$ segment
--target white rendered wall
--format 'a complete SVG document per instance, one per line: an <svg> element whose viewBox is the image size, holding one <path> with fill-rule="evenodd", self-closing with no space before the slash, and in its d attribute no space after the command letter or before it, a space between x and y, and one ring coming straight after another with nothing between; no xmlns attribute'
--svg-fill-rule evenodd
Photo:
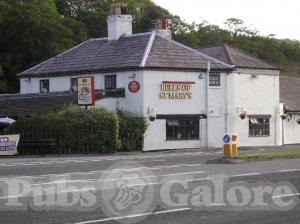
<svg viewBox="0 0 300 224"><path fill-rule="evenodd" d="M208 147L222 147L224 134L226 133L225 126L225 115L226 111L227 111L225 107L226 101L226 87L227 83L226 76L228 76L224 73L221 73L220 80L221 81L220 86L208 86L208 108L207 119L208 125L207 129L208 135Z"/></svg>
<svg viewBox="0 0 300 224"><path fill-rule="evenodd" d="M240 69L228 76L229 92L229 117L228 121L229 127L229 131L238 134L238 142L239 146L272 146L281 144L280 122L281 122L279 114L280 114L279 94L279 71L263 70L252 70ZM249 137L249 119L247 118L243 120L238 115L243 111L247 111L247 115L271 115L270 122L270 136L266 137ZM251 75L258 75L255 77Z"/></svg>
<svg viewBox="0 0 300 224"><path fill-rule="evenodd" d="M292 114L292 115L287 118L287 119L283 121L284 133L284 143L285 145L290 144L300 144L300 126L297 122L297 119L300 119L300 114Z"/></svg>
<svg viewBox="0 0 300 224"><path fill-rule="evenodd" d="M21 78L20 81L20 92L21 94L34 93L39 93L40 89L40 80L50 79L49 80L50 93L51 92L63 92L70 91L71 87L71 78L81 77L94 76L95 80L95 88L98 89L103 89L104 87L104 78L103 74L98 74L92 75L82 74L84 75L68 76L61 76L49 77L29 78L31 79L25 78Z"/></svg>
<svg viewBox="0 0 300 224"><path fill-rule="evenodd" d="M182 115L205 114L205 79L199 79L200 72L190 72L168 71L144 71L143 89L142 89L144 97L143 102L144 114L145 118L149 116L148 112L163 115ZM199 140L177 141L166 141L166 120L162 119L156 119L158 120L148 122L149 124L148 130L146 131L143 151L154 150L172 149L193 148L198 148L205 147L205 143L206 133L204 129L206 120L200 120L200 129ZM192 99L159 99L160 87L163 81L187 81L196 82L192 86L191 93L192 91Z"/></svg>

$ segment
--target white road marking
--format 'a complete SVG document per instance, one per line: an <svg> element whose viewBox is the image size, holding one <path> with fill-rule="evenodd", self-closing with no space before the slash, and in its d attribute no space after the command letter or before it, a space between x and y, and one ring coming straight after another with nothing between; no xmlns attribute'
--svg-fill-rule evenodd
<svg viewBox="0 0 300 224"><path fill-rule="evenodd" d="M126 185L129 187L141 186L156 185L160 185L164 183L160 183L156 182L158 183L146 183L140 184ZM192 182L201 181L210 180L214 180L214 178L202 178L200 179L194 179L182 180L182 182ZM176 181L178 181L177 179Z"/></svg>
<svg viewBox="0 0 300 224"><path fill-rule="evenodd" d="M195 171L197 172L193 172L175 173L159 175L144 176L136 177L125 178L109 179L86 179L68 180L59 180L51 182L46 182L42 183L32 184L29 186L34 186L49 185L61 183L82 183L101 182L110 182L120 180L131 180L135 179L152 178L160 177L171 176L185 175L198 174L202 174L207 172L205 171Z"/></svg>
<svg viewBox="0 0 300 224"><path fill-rule="evenodd" d="M282 173L289 172L300 171L300 169L292 169L288 170L280 170L276 172Z"/></svg>
<svg viewBox="0 0 300 224"><path fill-rule="evenodd" d="M226 206L226 204L222 203L223 204L219 203L221 204L215 203L211 204L207 204L203 206L210 207L215 207L222 206Z"/></svg>
<svg viewBox="0 0 300 224"><path fill-rule="evenodd" d="M300 196L300 193L296 193L292 194L282 195L272 196L272 199L280 198L289 197Z"/></svg>
<svg viewBox="0 0 300 224"><path fill-rule="evenodd" d="M241 174L235 175L232 177L239 177L250 176L259 175L262 173L249 173L245 174Z"/></svg>
<svg viewBox="0 0 300 224"><path fill-rule="evenodd" d="M52 177L64 176L75 175L91 175L97 173L110 173L123 171L124 172L129 172L141 169L157 170L162 169L167 169L183 167L194 167L201 166L201 164L178 164L174 165L157 166L153 166L145 167L147 166L142 167L138 167L126 170L122 169L103 170L99 170L84 172L73 172L67 173L51 174L47 174L32 176L21 176L6 178L0 178L0 181L4 181L12 179L26 179L24 178L32 179L36 179Z"/></svg>
<svg viewBox="0 0 300 224"><path fill-rule="evenodd" d="M113 221L125 219L129 219L141 217L151 215L156 215L170 213L184 211L191 210L191 208L179 208L177 209L173 209L161 211L137 214L133 215L124 216L108 218L95 220L86 221L75 223L73 224L89 224L102 222Z"/></svg>
<svg viewBox="0 0 300 224"><path fill-rule="evenodd" d="M191 208L180 208L176 209L173 209L161 211L154 212L153 215L162 214L170 213L184 211L191 210Z"/></svg>
<svg viewBox="0 0 300 224"><path fill-rule="evenodd" d="M51 160L43 162L39 162L31 161L27 163L18 163L20 162L14 163L16 162L4 164L0 164L0 166L24 166L43 165L50 165L53 163L76 163L93 162L106 161L125 160L144 159L158 158L167 157L172 157L188 155L189 155L212 154L208 152L191 152L189 153L169 153L171 154L166 153L157 155L137 156L115 156L107 158L101 158L97 159L93 158L85 159L77 159L69 160L71 159L61 160Z"/></svg>
<svg viewBox="0 0 300 224"><path fill-rule="evenodd" d="M75 223L73 224L89 224L102 222L113 221L124 219L129 219L141 217L150 215L153 213L142 213L140 214L124 216L109 218L94 220L86 221Z"/></svg>

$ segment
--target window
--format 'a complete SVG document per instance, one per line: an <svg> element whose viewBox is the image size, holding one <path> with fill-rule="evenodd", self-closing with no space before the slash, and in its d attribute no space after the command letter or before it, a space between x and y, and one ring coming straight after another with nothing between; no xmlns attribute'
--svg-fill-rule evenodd
<svg viewBox="0 0 300 224"><path fill-rule="evenodd" d="M211 72L210 74L209 72L209 86L221 86L220 73L215 72Z"/></svg>
<svg viewBox="0 0 300 224"><path fill-rule="evenodd" d="M251 137L255 137L270 136L270 118L268 117L249 117L249 136Z"/></svg>
<svg viewBox="0 0 300 224"><path fill-rule="evenodd" d="M77 78L71 78L71 81L70 86L71 84L70 91L73 92L77 92Z"/></svg>
<svg viewBox="0 0 300 224"><path fill-rule="evenodd" d="M199 118L174 118L170 119L166 119L166 136L167 140L198 140L199 138Z"/></svg>
<svg viewBox="0 0 300 224"><path fill-rule="evenodd" d="M45 94L49 93L49 80L40 80L40 92L41 94Z"/></svg>
<svg viewBox="0 0 300 224"><path fill-rule="evenodd" d="M105 89L116 89L116 75L108 75L106 76L105 77Z"/></svg>

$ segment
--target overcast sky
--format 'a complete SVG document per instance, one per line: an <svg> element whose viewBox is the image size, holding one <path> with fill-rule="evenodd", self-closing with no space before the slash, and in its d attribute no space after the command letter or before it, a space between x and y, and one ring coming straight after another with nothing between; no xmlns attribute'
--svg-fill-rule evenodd
<svg viewBox="0 0 300 224"><path fill-rule="evenodd" d="M180 17L188 22L195 22L199 23L204 20L208 21L211 24L218 25L222 27L225 20L229 18L238 18L243 20L247 26L253 25L253 27L260 31L260 34L266 35L275 34L277 38L287 38L300 40L300 0L152 0L157 4L169 10L173 14L179 15Z"/></svg>

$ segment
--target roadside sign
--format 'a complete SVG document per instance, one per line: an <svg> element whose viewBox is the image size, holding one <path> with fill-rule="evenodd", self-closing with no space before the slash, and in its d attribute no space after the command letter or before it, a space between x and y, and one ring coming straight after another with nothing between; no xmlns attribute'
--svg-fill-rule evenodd
<svg viewBox="0 0 300 224"><path fill-rule="evenodd" d="M9 155L14 155L18 154L17 150L18 142L19 144L20 135L0 135L0 156Z"/></svg>
<svg viewBox="0 0 300 224"><path fill-rule="evenodd" d="M231 138L230 135L225 135L223 139L224 143L229 143Z"/></svg>
<svg viewBox="0 0 300 224"><path fill-rule="evenodd" d="M94 77L82 77L77 79L78 103L79 106L95 106L95 92L94 81Z"/></svg>

